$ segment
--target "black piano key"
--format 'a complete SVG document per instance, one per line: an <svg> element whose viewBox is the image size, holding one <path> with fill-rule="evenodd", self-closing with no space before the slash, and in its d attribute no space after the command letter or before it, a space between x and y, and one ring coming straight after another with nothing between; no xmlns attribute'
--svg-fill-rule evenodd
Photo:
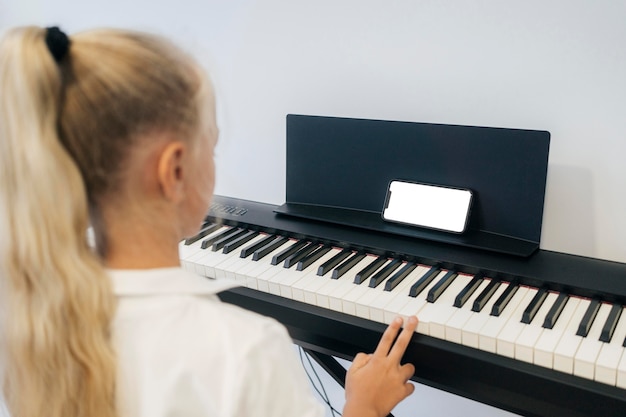
<svg viewBox="0 0 626 417"><path fill-rule="evenodd" d="M299 261L296 270L301 271L305 269L324 255L329 252L331 248L328 246L321 246L316 249L307 256Z"/></svg>
<svg viewBox="0 0 626 417"><path fill-rule="evenodd" d="M489 301L493 295L499 287L501 283L499 280L493 279L491 281L478 296L474 301L471 310L474 312L480 312Z"/></svg>
<svg viewBox="0 0 626 417"><path fill-rule="evenodd" d="M388 280L386 281L384 291L391 291L410 274L413 270L417 268L417 264L413 262L409 262L406 264Z"/></svg>
<svg viewBox="0 0 626 417"><path fill-rule="evenodd" d="M563 310L569 299L568 295L564 293L560 293L555 302L551 308L548 312L545 318L543 325L544 328L551 329L553 328L560 315Z"/></svg>
<svg viewBox="0 0 626 417"><path fill-rule="evenodd" d="M254 251L252 260L257 261L261 259L271 253L278 248L286 243L290 239L281 236L277 239L273 240L264 246Z"/></svg>
<svg viewBox="0 0 626 417"><path fill-rule="evenodd" d="M460 308L464 306L467 301L473 294L483 281L483 274L478 274L472 278L472 279L464 289L455 297L454 306Z"/></svg>
<svg viewBox="0 0 626 417"><path fill-rule="evenodd" d="M242 229L232 227L202 241L201 247L202 249L206 249L212 246L214 242L238 232L238 231Z"/></svg>
<svg viewBox="0 0 626 417"><path fill-rule="evenodd" d="M304 241L297 241L272 257L271 264L276 265L283 262L285 259L305 246L310 242Z"/></svg>
<svg viewBox="0 0 626 417"><path fill-rule="evenodd" d="M246 234L249 231L245 229L237 229L235 232L215 241L211 247L211 250L215 252L221 250L226 244L231 242Z"/></svg>
<svg viewBox="0 0 626 417"><path fill-rule="evenodd" d="M493 305L492 310L490 314L493 316L499 316L506 307L519 288L518 284L514 282L511 282L504 292L500 296Z"/></svg>
<svg viewBox="0 0 626 417"><path fill-rule="evenodd" d="M299 261L307 256L317 248L319 247L319 245L309 242L307 244L300 248L296 251L292 253L284 259L284 263L283 264L284 268L289 268L294 265L296 265Z"/></svg>
<svg viewBox="0 0 626 417"><path fill-rule="evenodd" d="M427 302L434 303L440 296L448 287L454 280L458 274L453 271L448 271L429 291L427 295Z"/></svg>
<svg viewBox="0 0 626 417"><path fill-rule="evenodd" d="M596 299L591 301L580 323L576 334L579 336L586 337L590 329L597 314L601 304L599 300Z"/></svg>
<svg viewBox="0 0 626 417"><path fill-rule="evenodd" d="M317 275L322 276L332 270L341 262L353 253L350 249L345 249L318 267Z"/></svg>
<svg viewBox="0 0 626 417"><path fill-rule="evenodd" d="M409 292L409 296L413 297L417 297L432 281L439 273L441 271L440 267L438 265L434 266L421 277L416 283L412 285Z"/></svg>
<svg viewBox="0 0 626 417"><path fill-rule="evenodd" d="M526 324L530 324L534 318L537 312L542 305L546 298L548 294L547 289L543 288L537 291L537 292L529 304L523 312L521 322Z"/></svg>
<svg viewBox="0 0 626 417"><path fill-rule="evenodd" d="M347 259L341 264L333 270L331 277L333 279L337 279L344 275L348 271L362 260L367 256L363 253L357 253L351 257Z"/></svg>
<svg viewBox="0 0 626 417"><path fill-rule="evenodd" d="M267 245L279 237L275 235L267 235L266 237L257 242L242 249L240 253L240 258L245 258L253 254L257 250Z"/></svg>
<svg viewBox="0 0 626 417"><path fill-rule="evenodd" d="M360 284L366 280L370 276L381 266L388 260L384 257L379 257L356 274L354 281L355 284Z"/></svg>
<svg viewBox="0 0 626 417"><path fill-rule="evenodd" d="M225 255L240 247L244 244L248 242L257 236L258 236L259 232L253 231L247 231L247 233L232 241L224 245L223 252Z"/></svg>
<svg viewBox="0 0 626 417"><path fill-rule="evenodd" d="M210 223L212 224L203 225L203 227L196 235L186 239L184 242L185 245L190 245L194 243L212 233L218 229L221 225L222 224L214 223Z"/></svg>
<svg viewBox="0 0 626 417"><path fill-rule="evenodd" d="M388 264L374 275L370 280L369 285L370 288L375 288L379 285L401 265L402 261L399 259L394 259Z"/></svg>
<svg viewBox="0 0 626 417"><path fill-rule="evenodd" d="M606 321L602 329L600 338L599 340L606 343L610 342L613 336L614 331L618 321L621 315L623 307L619 304L615 304L612 308Z"/></svg>

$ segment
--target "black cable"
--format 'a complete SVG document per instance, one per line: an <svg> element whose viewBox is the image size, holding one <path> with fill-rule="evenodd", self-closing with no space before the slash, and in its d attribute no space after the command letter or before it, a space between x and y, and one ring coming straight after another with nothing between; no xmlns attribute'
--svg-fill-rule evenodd
<svg viewBox="0 0 626 417"><path fill-rule="evenodd" d="M302 347L298 346L300 357L301 362L309 380L311 384L322 400L329 408L333 416L333 417L337 415L342 416L340 412L333 407L327 394L321 379L315 369L308 354L303 351ZM311 370L314 374L321 388L321 392L320 390L309 373L305 365L303 357L303 353L305 354Z"/></svg>

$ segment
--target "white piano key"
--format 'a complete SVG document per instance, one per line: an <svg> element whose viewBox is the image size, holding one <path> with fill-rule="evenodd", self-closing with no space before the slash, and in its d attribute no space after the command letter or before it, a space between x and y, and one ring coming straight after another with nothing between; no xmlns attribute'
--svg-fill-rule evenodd
<svg viewBox="0 0 626 417"><path fill-rule="evenodd" d="M205 273L203 265L197 262L198 259L204 257L209 249L202 249L201 247L204 240L208 239L233 228L230 226L222 226L202 239L195 242L191 245L185 247L185 244L179 244L179 251L182 249L184 255L183 262L184 268L202 275Z"/></svg>
<svg viewBox="0 0 626 417"><path fill-rule="evenodd" d="M489 279L483 279L478 287L461 308L457 308L455 313L451 316L445 324L445 339L455 343L462 344L462 329L474 314L478 314L471 310L474 301L487 286L490 281Z"/></svg>
<svg viewBox="0 0 626 417"><path fill-rule="evenodd" d="M398 316L403 307L412 300L415 300L409 296L410 287L429 271L432 267L425 265L418 265L417 268L407 275L401 283L391 292L393 295L383 308L383 319L385 324L390 324L396 316Z"/></svg>
<svg viewBox="0 0 626 417"><path fill-rule="evenodd" d="M417 329L421 333L427 334L441 339L445 339L445 322L456 312L457 308L453 305L456 297L471 280L473 277L465 274L459 274L449 286L434 303L429 303L421 310L419 318L419 325L422 325L422 329Z"/></svg>
<svg viewBox="0 0 626 417"><path fill-rule="evenodd" d="M552 329L545 329L540 338L534 346L534 350L533 363L548 368L553 368L554 354L557 345L575 315L581 300L579 297L569 297L568 301ZM584 314L584 308L581 313ZM581 315L577 322L580 321Z"/></svg>
<svg viewBox="0 0 626 417"><path fill-rule="evenodd" d="M591 300L587 299L581 299L577 309L572 317L565 330L554 351L553 359L553 369L570 374L573 374L574 366L574 357L583 338L584 337L576 335L579 325L589 305Z"/></svg>
<svg viewBox="0 0 626 417"><path fill-rule="evenodd" d="M626 351L624 351L619 362L617 369L617 380L616 384L618 387L626 389ZM626 341L622 340L623 343L626 343Z"/></svg>
<svg viewBox="0 0 626 417"><path fill-rule="evenodd" d="M290 280L281 280L280 285L280 292L282 296L299 300L313 305L317 305L317 300L316 293L319 288L327 282L328 278L316 275L319 267L341 251L340 249L333 249L314 262L304 271L300 272L301 276L296 279Z"/></svg>
<svg viewBox="0 0 626 417"><path fill-rule="evenodd" d="M370 319L381 323L390 323L385 321L385 312L389 303L399 296L404 298L408 297L409 289L412 284L411 275L420 266L416 266L416 268L410 273L394 288L390 291L385 291L385 285L387 280L379 285L375 291L369 292L373 295L358 300L360 304L368 306ZM397 272L401 270L407 263L405 262L395 271ZM394 275L392 274L388 279Z"/></svg>
<svg viewBox="0 0 626 417"><path fill-rule="evenodd" d="M230 257L222 262L214 266L215 271L217 279L222 278L235 280L235 271L244 265L251 261L247 258L241 258L240 256L241 250L235 250L235 256ZM246 245L251 245L266 238L267 234L260 234L254 238L249 241Z"/></svg>
<svg viewBox="0 0 626 417"><path fill-rule="evenodd" d="M595 363L603 343L599 340L602 329L611 309L612 305L607 303L603 303L600 308L589 332L587 336L582 340L574 358L574 374L589 379L594 379L595 367Z"/></svg>
<svg viewBox="0 0 626 417"><path fill-rule="evenodd" d="M242 282L249 288L258 289L258 285L257 280L258 276L267 270L276 266L271 264L273 255L279 253L287 247L295 242L295 240L291 239L288 240L268 254L262 258L256 261L251 261L249 265L235 272L236 278L237 281Z"/></svg>
<svg viewBox="0 0 626 417"><path fill-rule="evenodd" d="M617 385L617 379L619 364L626 350L623 345L624 340L626 337L626 308L622 308L622 313L616 327L612 339L607 343L603 343L595 365L595 373L594 377L596 381L611 385Z"/></svg>
<svg viewBox="0 0 626 417"><path fill-rule="evenodd" d="M520 286L503 311L499 316L490 316L479 333L479 348L488 352L497 353L497 346L498 336L504 327L508 325L509 320L513 317L517 320L521 319L521 315L524 309L532 299L537 289Z"/></svg>
<svg viewBox="0 0 626 417"><path fill-rule="evenodd" d="M474 313L469 319L462 329L462 343L463 345L475 348L479 348L479 336L481 330L489 320L491 318L490 313L493 306L498 299L511 283L507 282L502 282L488 301L480 312L472 312Z"/></svg>
<svg viewBox="0 0 626 417"><path fill-rule="evenodd" d="M534 347L544 332L550 332L552 329L544 329L543 325L545 317L558 297L558 293L553 292L548 294L542 305L533 319L529 324L521 323L523 328L515 340L514 352L515 358L532 364L534 360Z"/></svg>
<svg viewBox="0 0 626 417"><path fill-rule="evenodd" d="M344 312L362 318L369 319L369 313L367 307L358 304L357 301L368 292L373 290L368 285L369 280L366 280L358 285L354 285L352 289L343 297L342 302ZM388 259L374 271L374 274L392 261Z"/></svg>
<svg viewBox="0 0 626 417"><path fill-rule="evenodd" d="M415 332L426 334L427 328L420 328L421 316L422 318L421 311L428 304L427 299L428 291L437 284L437 283L447 272L446 270L442 270L437 275L425 288L422 292L415 297L407 297L408 300L395 315L400 315L405 319L413 315L418 316L418 327Z"/></svg>
<svg viewBox="0 0 626 417"><path fill-rule="evenodd" d="M521 322L524 311L535 296L538 291L536 288L530 288L525 296L521 301L516 310L513 312L502 326L501 331L498 331L496 343L496 352L501 355L513 358L515 355L515 341L523 329L523 328L528 325Z"/></svg>
<svg viewBox="0 0 626 417"><path fill-rule="evenodd" d="M358 285L353 283L356 274L375 260L378 256L370 254L366 256L341 277L339 279L340 285L338 285L336 291L328 295L328 299L330 308L337 311L344 312L344 306L343 299ZM352 315L356 315L356 307L355 307Z"/></svg>

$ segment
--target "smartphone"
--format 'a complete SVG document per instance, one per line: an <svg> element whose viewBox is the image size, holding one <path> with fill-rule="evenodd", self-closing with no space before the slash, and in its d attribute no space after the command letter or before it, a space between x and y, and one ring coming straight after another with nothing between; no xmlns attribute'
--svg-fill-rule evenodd
<svg viewBox="0 0 626 417"><path fill-rule="evenodd" d="M383 220L460 234L465 232L469 219L473 197L472 191L467 189L399 180L392 180L389 185L382 214Z"/></svg>

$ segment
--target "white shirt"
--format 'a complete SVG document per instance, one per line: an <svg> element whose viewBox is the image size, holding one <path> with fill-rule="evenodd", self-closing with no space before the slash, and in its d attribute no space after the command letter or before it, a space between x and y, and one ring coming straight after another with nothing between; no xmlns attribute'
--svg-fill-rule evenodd
<svg viewBox="0 0 626 417"><path fill-rule="evenodd" d="M120 417L323 417L324 409L313 395L301 365L297 360L291 341L284 327L274 320L220 301L215 294L235 285L228 281L213 280L201 277L179 268L166 268L150 270L109 270L118 302L118 308L113 325L113 334L118 363L117 403Z"/></svg>

